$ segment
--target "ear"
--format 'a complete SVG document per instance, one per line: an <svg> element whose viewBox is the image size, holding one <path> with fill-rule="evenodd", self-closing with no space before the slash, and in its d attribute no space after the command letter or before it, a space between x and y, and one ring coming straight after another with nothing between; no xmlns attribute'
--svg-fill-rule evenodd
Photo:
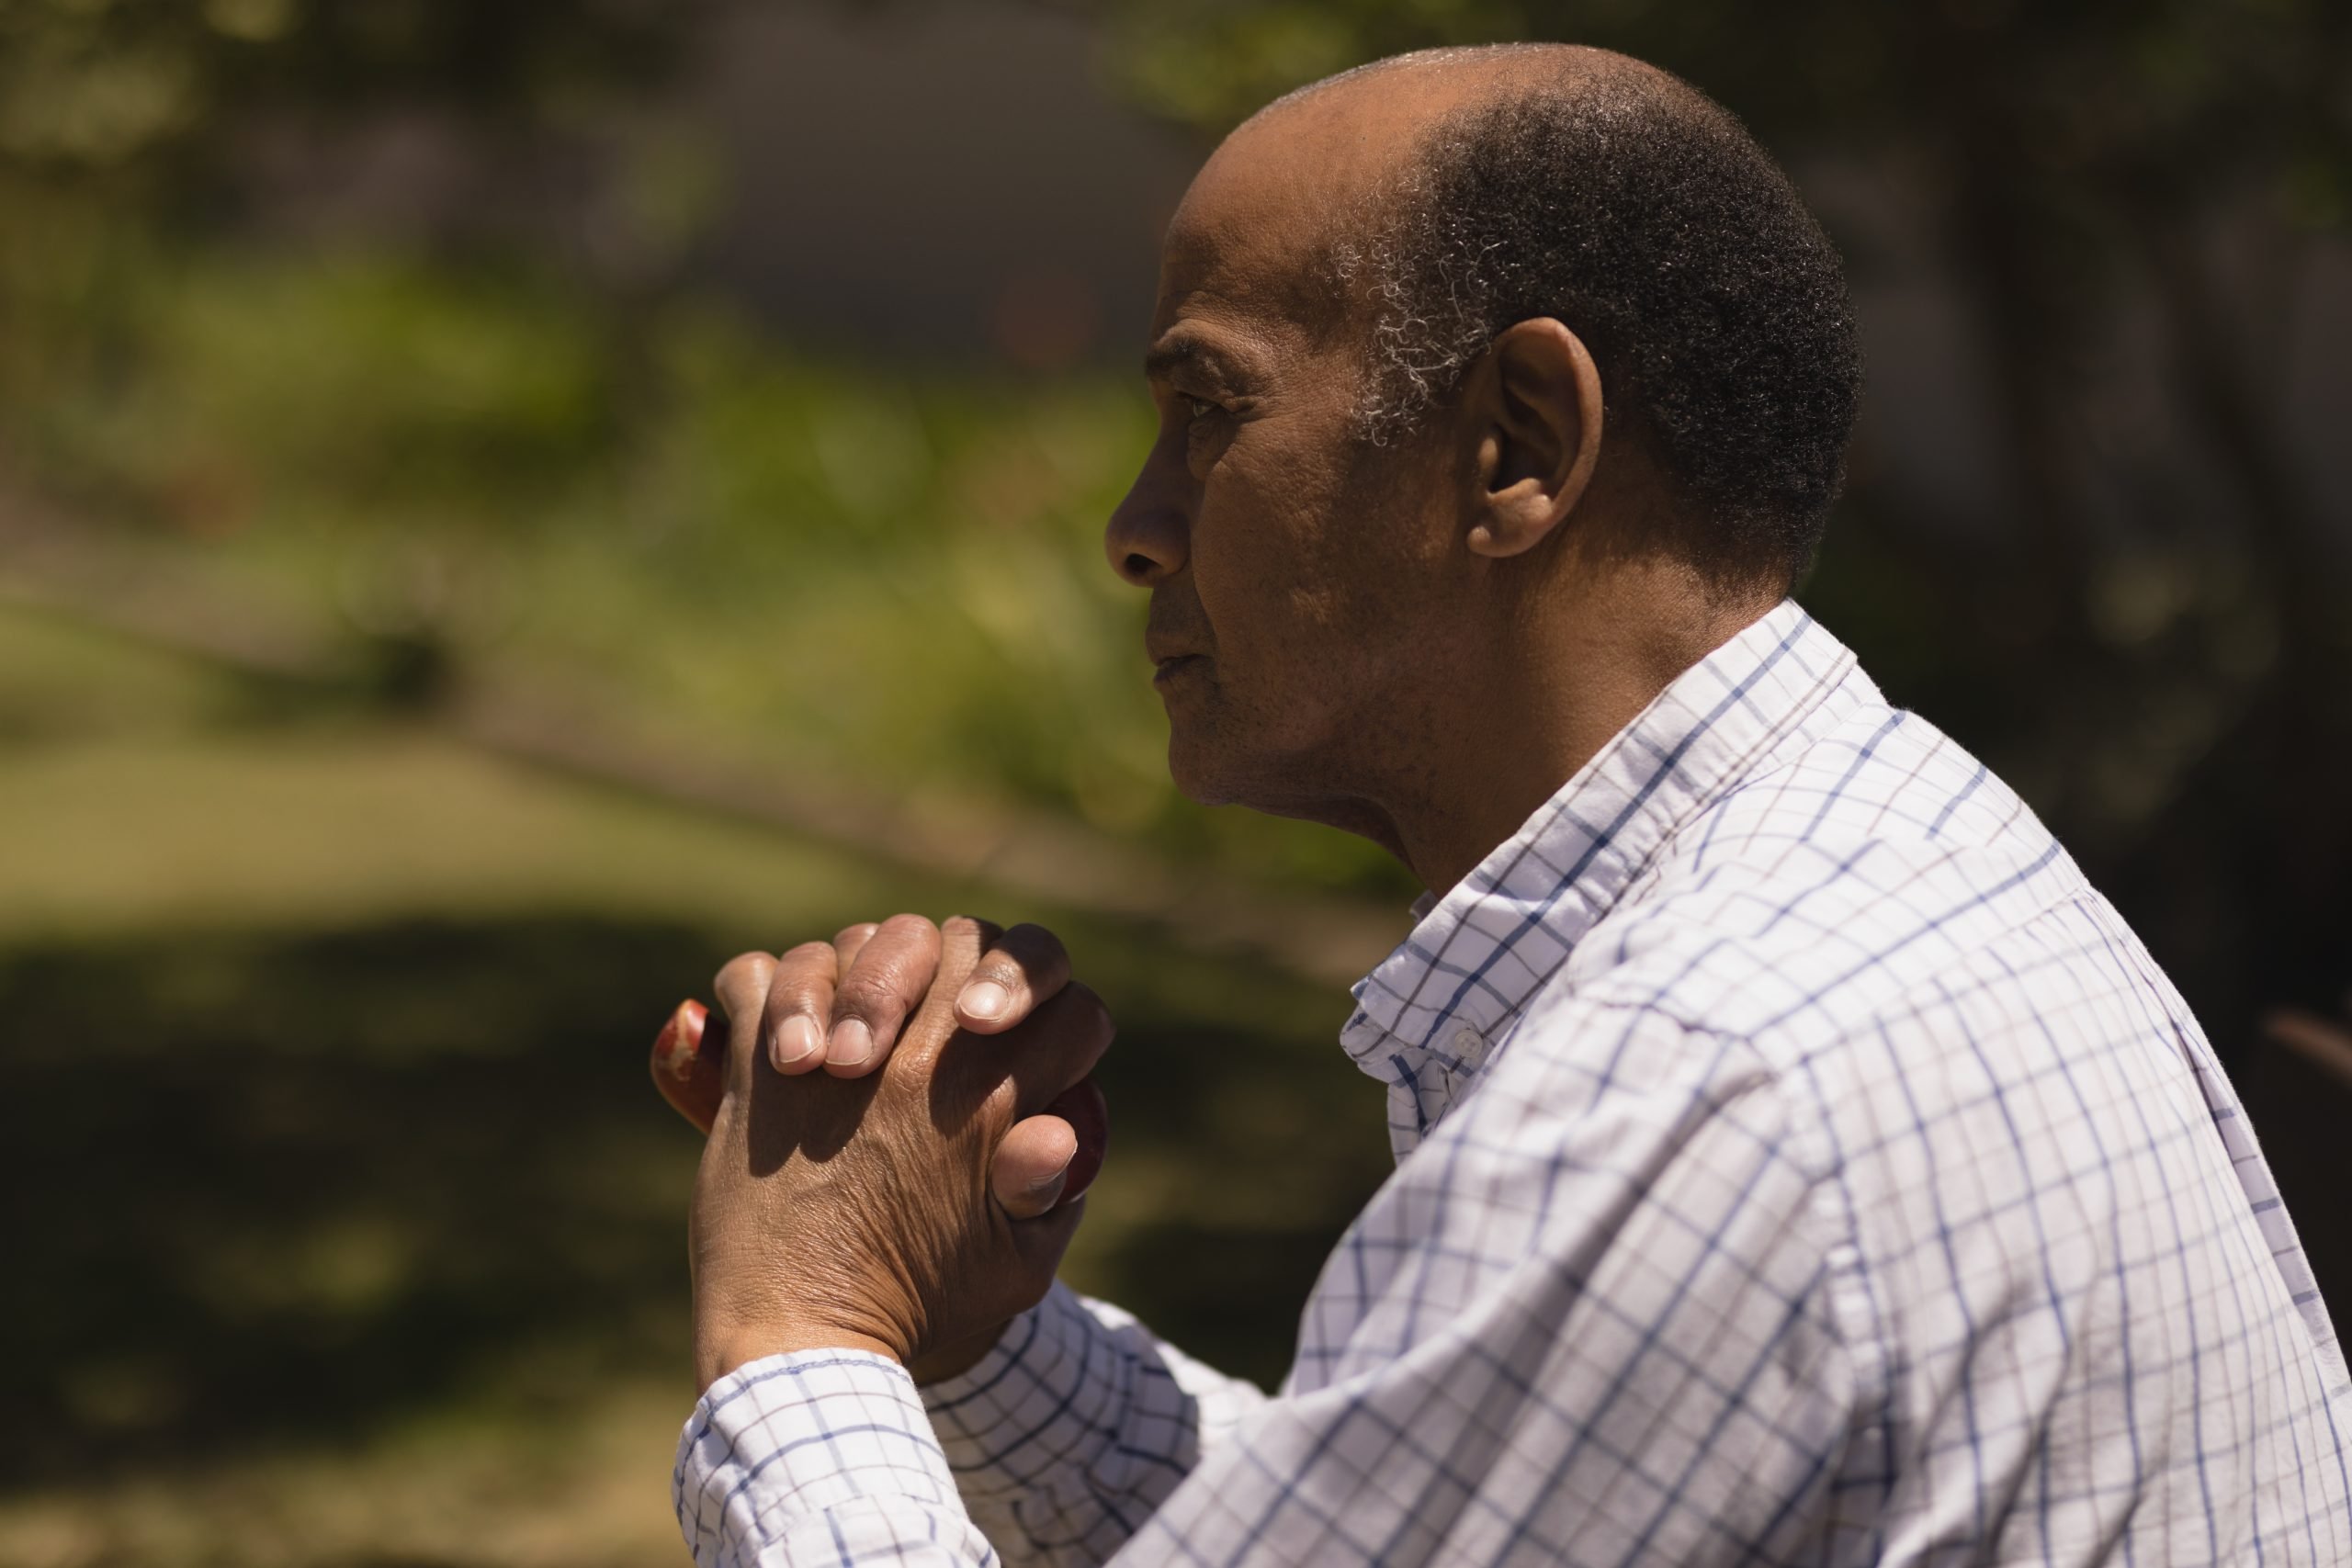
<svg viewBox="0 0 2352 1568"><path fill-rule="evenodd" d="M1602 395L1597 366L1580 338L1556 319L1537 318L1517 323L1497 336L1479 363L1464 407L1475 448L1468 547L1476 554L1498 558L1521 555L1545 539L1566 519L1585 492L1597 464L1602 432Z"/></svg>

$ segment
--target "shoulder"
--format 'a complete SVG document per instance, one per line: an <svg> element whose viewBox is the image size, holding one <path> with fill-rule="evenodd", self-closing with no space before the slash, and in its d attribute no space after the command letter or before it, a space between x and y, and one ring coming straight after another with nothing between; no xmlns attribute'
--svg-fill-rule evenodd
<svg viewBox="0 0 2352 1568"><path fill-rule="evenodd" d="M2072 861L2018 795L1973 757L1917 716L1873 704L1770 762L1680 825L1547 987L1548 1002L1583 1001L1656 1010L1693 1029L1746 1040L1768 1061L1858 1029L1960 964L2091 894Z"/></svg>

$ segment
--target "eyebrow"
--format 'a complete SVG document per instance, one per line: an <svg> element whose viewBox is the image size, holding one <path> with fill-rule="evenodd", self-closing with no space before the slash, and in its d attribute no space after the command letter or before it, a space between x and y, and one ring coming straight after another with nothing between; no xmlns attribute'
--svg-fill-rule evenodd
<svg viewBox="0 0 2352 1568"><path fill-rule="evenodd" d="M1143 367L1146 379L1162 380L1181 367L1203 365L1216 373L1231 376L1246 368L1236 355L1193 333L1154 345L1145 355Z"/></svg>

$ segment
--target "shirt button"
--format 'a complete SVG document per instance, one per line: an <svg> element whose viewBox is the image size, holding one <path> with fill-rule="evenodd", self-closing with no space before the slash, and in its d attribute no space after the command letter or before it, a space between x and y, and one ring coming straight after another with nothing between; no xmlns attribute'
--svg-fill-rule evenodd
<svg viewBox="0 0 2352 1568"><path fill-rule="evenodd" d="M1453 1037L1453 1043L1457 1055L1466 1055L1481 1044L1481 1036L1465 1027L1457 1029Z"/></svg>

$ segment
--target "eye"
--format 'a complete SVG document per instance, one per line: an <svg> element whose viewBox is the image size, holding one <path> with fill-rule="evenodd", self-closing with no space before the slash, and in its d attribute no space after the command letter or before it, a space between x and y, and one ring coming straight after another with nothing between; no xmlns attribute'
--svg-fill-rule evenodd
<svg viewBox="0 0 2352 1568"><path fill-rule="evenodd" d="M1220 405L1209 400L1187 395L1182 398L1181 401L1186 414L1188 423L1195 423L1223 412Z"/></svg>

